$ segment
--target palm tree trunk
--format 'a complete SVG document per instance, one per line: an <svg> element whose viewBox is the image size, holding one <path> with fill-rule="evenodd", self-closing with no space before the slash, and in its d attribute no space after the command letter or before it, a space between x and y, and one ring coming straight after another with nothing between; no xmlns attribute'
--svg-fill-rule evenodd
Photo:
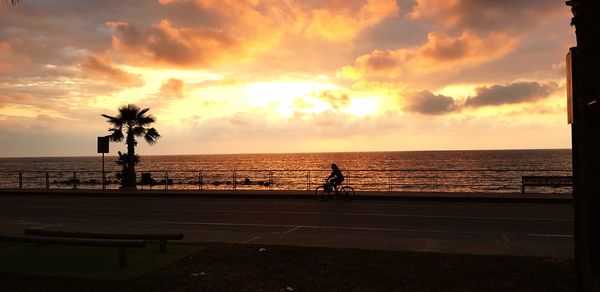
<svg viewBox="0 0 600 292"><path fill-rule="evenodd" d="M130 188L135 189L136 187L135 158L135 141L133 131L133 127L129 126L127 132L126 145L127 143L127 170L123 180L122 186L125 188Z"/></svg>

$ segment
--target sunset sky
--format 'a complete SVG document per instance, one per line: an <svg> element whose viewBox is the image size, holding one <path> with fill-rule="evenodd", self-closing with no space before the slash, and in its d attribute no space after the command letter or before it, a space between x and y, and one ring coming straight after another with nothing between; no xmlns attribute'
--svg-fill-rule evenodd
<svg viewBox="0 0 600 292"><path fill-rule="evenodd" d="M116 115L118 106L129 103L151 108L161 139L153 148L139 142L140 154L172 154L421 150L478 149L570 148L570 126L566 123L565 52L576 43L573 28L569 26L571 14L564 1L548 0L244 0L63 0L22 0L18 6L0 4L0 157L96 155L96 137L108 134L108 124L100 114ZM112 155L125 146L111 144Z"/></svg>

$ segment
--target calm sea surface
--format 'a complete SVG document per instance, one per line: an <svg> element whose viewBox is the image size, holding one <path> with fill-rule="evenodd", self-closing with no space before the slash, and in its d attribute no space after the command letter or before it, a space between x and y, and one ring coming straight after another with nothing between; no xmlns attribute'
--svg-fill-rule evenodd
<svg viewBox="0 0 600 292"><path fill-rule="evenodd" d="M310 189L322 182L329 172L331 163L337 163L347 177L347 181L358 190L413 191L479 191L512 192L520 190L520 180L522 175L571 175L571 150L488 150L482 151L443 151L387 152L327 153L264 154L193 155L142 156L137 172L151 172L153 178L160 182L167 182L167 188L182 189L225 189L229 188ZM19 187L18 171L22 171L21 184L26 187L70 188L75 177L78 188L100 188L97 184L102 181L102 161L100 156L88 157L0 158L0 187ZM110 188L117 188L115 174L119 169L114 156L106 157L107 180L111 183ZM541 191L566 191L546 189Z"/></svg>

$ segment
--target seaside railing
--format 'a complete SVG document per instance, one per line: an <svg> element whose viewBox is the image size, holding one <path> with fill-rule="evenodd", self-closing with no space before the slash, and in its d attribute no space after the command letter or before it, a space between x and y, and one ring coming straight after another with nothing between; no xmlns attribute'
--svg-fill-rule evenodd
<svg viewBox="0 0 600 292"><path fill-rule="evenodd" d="M572 171L568 169L405 169L371 170L352 169L344 171L345 178L344 185L351 185L358 191L401 192L521 192L521 176L572 176ZM299 190L311 191L323 183L329 174L329 170L137 170L137 177L139 189L170 190ZM120 183L116 174L120 171L56 170L45 170L43 171L0 171L0 188L7 189L119 189ZM571 187L533 187L532 192L545 193L571 193Z"/></svg>

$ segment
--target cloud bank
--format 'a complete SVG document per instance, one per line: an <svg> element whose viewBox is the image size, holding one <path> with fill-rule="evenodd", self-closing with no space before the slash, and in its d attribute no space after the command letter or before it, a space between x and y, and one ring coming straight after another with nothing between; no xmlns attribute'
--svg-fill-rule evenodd
<svg viewBox="0 0 600 292"><path fill-rule="evenodd" d="M439 94L434 94L430 91L426 90L411 94L404 98L404 110L417 113L429 115L441 115L454 112L458 112L466 108L476 108L488 106L498 106L511 104L532 103L547 98L558 89L558 85L553 82L545 84L534 82L517 82L504 85L483 86L475 88L475 95L467 97L464 102L452 97Z"/></svg>
<svg viewBox="0 0 600 292"><path fill-rule="evenodd" d="M537 82L520 82L504 85L496 85L488 87L480 87L476 88L476 95L468 98L466 102L466 106L477 107L494 105L513 104L536 101L547 97L556 90L558 86L554 83L546 84L541 84Z"/></svg>

